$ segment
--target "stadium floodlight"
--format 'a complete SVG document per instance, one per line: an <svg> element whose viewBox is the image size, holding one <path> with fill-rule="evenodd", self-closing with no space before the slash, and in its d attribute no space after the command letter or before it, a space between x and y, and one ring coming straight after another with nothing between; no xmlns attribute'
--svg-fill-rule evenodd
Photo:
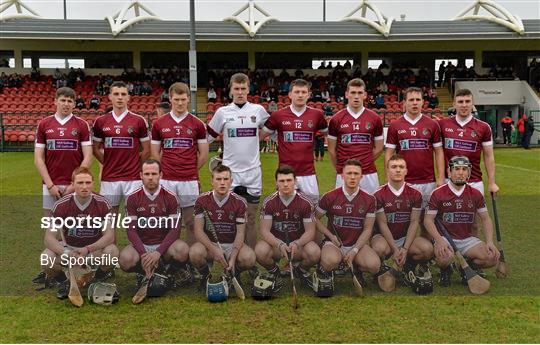
<svg viewBox="0 0 540 345"><path fill-rule="evenodd" d="M362 0L360 5L358 6L340 21L350 21L363 23L368 25L372 27L387 38L390 34L391 26L394 20L392 17L387 17L383 14L380 11L370 0ZM367 18L367 11L368 9L372 11L375 15L377 17L377 21L372 20ZM361 10L361 14L359 17L354 15Z"/></svg>
<svg viewBox="0 0 540 345"><path fill-rule="evenodd" d="M0 20L3 21L17 19L32 19L41 18L41 16L27 5L22 2L22 0L4 0L0 5ZM15 6L17 12L13 14L4 14L11 6ZM31 13L23 13L23 9Z"/></svg>
<svg viewBox="0 0 540 345"><path fill-rule="evenodd" d="M129 27L139 22L144 21L153 20L157 20L161 21L162 19L159 17L152 11L142 4L137 0L133 0L124 6L121 11L118 12L112 16L106 16L105 19L107 19L111 28L112 36L116 36L120 33L125 30ZM135 13L135 17L129 19L125 19L126 15L132 7ZM147 13L145 15L141 15L141 10Z"/></svg>
<svg viewBox="0 0 540 345"><path fill-rule="evenodd" d="M271 21L280 21L272 16L267 12L251 0L243 6L231 16L224 18L223 21L235 22L242 26L249 35L250 37L254 37L260 28L264 25ZM248 23L239 18L239 15L248 9ZM256 23L255 16L255 10L259 11L259 12L265 17Z"/></svg>
<svg viewBox="0 0 540 345"><path fill-rule="evenodd" d="M488 0L475 0L474 3L469 6L454 18L453 20L475 20L490 21L506 27L519 34L523 34L525 30L522 20L517 16L512 15L509 11L494 1ZM481 7L493 16L488 16L479 14ZM472 11L472 14L467 14Z"/></svg>

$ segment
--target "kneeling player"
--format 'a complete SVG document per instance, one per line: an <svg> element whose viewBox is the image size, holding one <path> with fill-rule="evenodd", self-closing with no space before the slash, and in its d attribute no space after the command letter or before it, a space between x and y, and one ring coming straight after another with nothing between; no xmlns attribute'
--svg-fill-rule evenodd
<svg viewBox="0 0 540 345"><path fill-rule="evenodd" d="M395 154L387 161L386 171L388 183L377 190L374 195L377 201L376 219L380 233L373 236L371 243L372 247L383 261L391 254L396 264L401 268L406 264L403 271L407 272L415 269L416 265L419 261L427 261L433 257L433 246L430 241L423 237L416 237L421 212L422 194L405 183L405 177L407 173L407 163L401 155Z"/></svg>
<svg viewBox="0 0 540 345"><path fill-rule="evenodd" d="M120 252L120 266L124 271L137 273L138 285L142 285L146 278L150 280L159 264L158 271L164 286L155 289L160 292L148 291L149 295L161 295L168 287L168 278L164 278L163 275L184 270L188 258L189 246L179 238L180 211L178 199L175 194L160 185L160 180L162 175L160 162L153 159L148 159L142 165L140 175L144 185L128 196L126 203L126 213L131 220L128 230L128 238L131 243ZM167 263L168 269L166 273L164 266L159 263Z"/></svg>
<svg viewBox="0 0 540 345"><path fill-rule="evenodd" d="M326 214L328 218L327 228L319 220L317 224L318 230L326 236L322 246L321 261L317 273L324 277L329 275L344 261L350 268L353 264L362 271L376 274L380 272L381 266L381 261L375 252L369 245L375 219L375 210L376 202L375 198L360 189L360 181L362 177L362 171L360 161L353 159L345 161L342 172L343 186L335 189L323 195L317 208L317 217L319 218Z"/></svg>
<svg viewBox="0 0 540 345"><path fill-rule="evenodd" d="M115 261L118 257L118 250L114 243L114 231L109 225L105 227L94 226L99 223L105 224L106 216L110 211L111 207L105 198L92 192L93 188L93 177L91 171L85 167L80 167L73 170L72 179L74 193L64 196L55 203L51 211L52 219L62 219L67 225L68 219L75 219L77 222L75 227L62 227L64 241L58 241L56 235L57 229L47 229L44 240L46 248L41 255L41 261L43 270L49 278L55 277L57 281L61 282L57 297L61 299L67 298L69 290L69 282L62 271L62 265L75 259L86 258L85 262L90 265L98 262L98 258L101 263L95 274L94 279L103 280L111 276Z"/></svg>
<svg viewBox="0 0 540 345"><path fill-rule="evenodd" d="M258 263L268 270L269 278L274 280L274 291L278 291L283 283L278 279L279 271L277 264L282 257L292 260L295 264L295 270L305 285L312 287L312 281L308 270L315 264L319 262L320 256L320 249L314 241L316 232L313 206L307 197L300 192L295 191L295 173L292 167L285 165L278 168L275 175L278 190L265 199L261 212L260 228L262 240L257 243L255 250Z"/></svg>
<svg viewBox="0 0 540 345"><path fill-rule="evenodd" d="M454 252L446 238L441 235L443 229L438 229L434 222L436 217L446 229L460 252L469 262L470 268L486 268L496 266L500 254L493 242L493 225L486 206L484 197L479 191L467 184L471 171L471 165L468 158L463 156L454 156L449 161L448 174L450 181L446 184L434 190L430 198L424 221L424 225L434 240L435 258L441 270L439 282L442 286L449 286L452 269L450 265ZM486 239L485 243L473 235L472 230L477 214L482 220L484 234Z"/></svg>
<svg viewBox="0 0 540 345"><path fill-rule="evenodd" d="M254 251L249 246L244 244L247 206L246 201L241 197L230 191L232 180L232 172L226 165L218 165L212 172L212 182L213 190L200 195L195 203L194 212L195 216L194 225L196 242L190 249L189 254L191 263L201 272L201 287L206 284L209 273L208 261L219 261L225 269L238 277L242 271L254 268L256 259Z"/></svg>

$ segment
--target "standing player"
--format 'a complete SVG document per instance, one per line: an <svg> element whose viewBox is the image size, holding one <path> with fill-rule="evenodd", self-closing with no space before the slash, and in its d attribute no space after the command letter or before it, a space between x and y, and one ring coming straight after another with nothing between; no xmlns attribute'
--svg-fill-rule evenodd
<svg viewBox="0 0 540 345"><path fill-rule="evenodd" d="M331 118L328 130L328 151L337 173L335 187L338 188L343 185L343 181L341 177L344 162L349 159L356 159L360 161L362 168L362 178L360 182L360 188L371 194L375 192L379 186L379 182L376 168L374 162L381 154L383 150L383 127L381 119L376 113L371 110L364 108L363 104L367 94L365 88L365 83L359 77L348 81L345 97L349 100L347 108L340 111Z"/></svg>
<svg viewBox="0 0 540 345"><path fill-rule="evenodd" d="M447 229L457 248L466 259L470 260L469 265L474 269L492 267L496 265L500 254L493 242L493 225L487 209L483 195L476 189L466 183L471 174L471 165L467 157L461 156L454 156L449 161L448 174L450 181L446 184L434 190L430 198L424 221L424 225L434 240L435 259L441 269L439 283L443 286L449 286L452 269L450 265L454 252L452 247L437 228L434 221L437 217ZM473 235L472 230L476 216L482 218L484 234L486 239L485 243Z"/></svg>
<svg viewBox="0 0 540 345"><path fill-rule="evenodd" d="M201 274L201 284L206 284L209 273L208 261L219 261L225 269L237 276L243 271L253 268L256 260L254 251L248 246L244 244L247 204L244 199L230 191L232 172L226 165L217 165L212 172L212 191L202 194L195 203L195 235L198 242L191 247L189 255L191 263L196 267ZM219 241L219 246L214 236L211 232L210 227L205 218L205 213L213 225L215 233Z"/></svg>
<svg viewBox="0 0 540 345"><path fill-rule="evenodd" d="M91 171L85 167L78 167L72 173L72 181L74 192L66 195L56 202L50 213L51 217L56 217L64 220L71 219L77 219L77 226L70 228L64 227L60 229L48 229L44 237L45 249L41 256L41 260L53 264L41 266L48 277L56 277L57 281L62 281L57 296L60 300L67 298L69 290L69 281L62 272L61 262L66 259L61 255L66 254L70 257L76 258L85 257L99 258L103 265L99 266L96 272L95 279L104 279L111 275L107 273L114 269L113 258L118 258L118 250L114 243L114 229L109 225L102 227L95 227L98 221L105 225L106 217L111 209L106 199L99 195L92 192L93 188L93 177ZM57 240L57 230L63 231L66 242Z"/></svg>
<svg viewBox="0 0 540 345"><path fill-rule="evenodd" d="M126 272L135 272L138 276L138 284L142 281L142 276L151 277L160 262L167 262L173 270L184 269L188 258L189 248L187 244L179 239L179 228L178 224L181 213L176 195L159 184L162 176L160 161L149 159L142 164L140 175L142 179L143 186L131 193L126 199L126 212L131 221L127 233L130 243L120 252L120 267Z"/></svg>
<svg viewBox="0 0 540 345"><path fill-rule="evenodd" d="M75 93L71 88L63 87L57 90L55 99L56 113L43 119L37 127L34 157L35 164L41 176L43 184L43 215L48 216L51 209L57 199L73 191L71 184L71 174L78 166L90 167L92 162L92 146L88 124L83 120L71 114L75 106Z"/></svg>
<svg viewBox="0 0 540 345"><path fill-rule="evenodd" d="M418 262L431 259L433 255L433 246L425 237L416 237L421 213L422 197L420 192L404 182L407 174L407 163L401 155L395 154L388 161L386 169L388 183L377 190L374 195L377 201L377 208L376 215L378 228L380 233L373 236L371 243L373 248L379 256L383 260L391 254L396 264L402 268L406 263L405 272L414 270Z"/></svg>
<svg viewBox="0 0 540 345"><path fill-rule="evenodd" d="M495 182L495 163L491 128L488 124L472 116L472 111L474 104L473 96L470 90L466 89L462 89L457 91L454 97L454 106L456 110L456 116L444 119L439 122L441 128L441 132L446 163L454 156L466 156L471 163L472 167L471 175L469 182L473 188L477 189L484 195L484 186L482 180L482 172L480 166L482 151L484 155L484 164L486 169L488 181L488 191L491 193L497 193L499 188Z"/></svg>
<svg viewBox="0 0 540 345"><path fill-rule="evenodd" d="M281 166L276 171L275 177L278 190L266 198L261 210L260 231L262 239L257 243L255 250L257 261L268 270L269 275L276 284L276 291L282 286L279 278L279 268L277 264L282 257L289 258L295 262L301 262L294 267L304 284L312 286L309 270L312 266L319 262L320 256L320 249L314 241L316 229L313 206L307 197L300 192L295 191L295 173L293 168L289 166Z"/></svg>
<svg viewBox="0 0 540 345"><path fill-rule="evenodd" d="M48 216L55 202L64 195L70 194L74 190L71 184L71 174L78 166L90 167L92 162L92 146L88 124L83 120L71 114L75 106L75 92L71 88L64 87L57 89L55 99L56 113L43 119L39 124L36 131L36 138L34 154L34 162L42 180L42 199L43 216ZM45 283L45 273L41 272L33 279L33 283Z"/></svg>
<svg viewBox="0 0 540 345"><path fill-rule="evenodd" d="M377 274L381 267L381 262L375 251L369 245L369 240L372 235L373 226L375 222L376 201L374 197L360 189L360 182L362 178L362 169L359 160L351 159L343 163L342 175L343 185L323 195L317 208L317 217L328 216L327 228L319 220L316 227L326 236L322 248L321 259L318 273L327 278L331 273L341 262L345 262L347 266L354 265L359 268L358 272L362 271Z"/></svg>
<svg viewBox="0 0 540 345"><path fill-rule="evenodd" d="M122 199L141 186L140 173L140 164L150 156L150 141L147 122L143 117L130 112L126 107L130 97L125 82L117 81L111 84L109 98L113 106L113 111L97 118L93 127L93 151L96 158L103 166L101 181L101 194L109 200L114 213L118 213L119 205Z"/></svg>
<svg viewBox="0 0 540 345"><path fill-rule="evenodd" d="M277 132L278 138L278 146L279 166L286 165L292 166L296 174L298 189L315 202L319 200L319 192L317 178L315 172L313 150L314 152L314 140L315 134L318 130L326 134L328 125L325 119L322 111L307 106L308 99L310 98L310 84L306 81L302 79L297 79L290 83L289 97L292 103L289 107L283 108L273 113L266 122L263 129L268 135Z"/></svg>
<svg viewBox="0 0 540 345"><path fill-rule="evenodd" d="M248 206L248 210L246 230L246 244L254 249L257 239L257 235L255 227L257 210L262 192L262 173L260 160L259 145L260 140L259 131L270 116L261 105L251 103L246 100L249 92L249 78L244 73L238 73L231 76L229 87L234 102L218 109L207 127L209 143L223 133L224 150L222 163L230 168L232 172L232 188L235 193L246 199Z"/></svg>
<svg viewBox="0 0 540 345"><path fill-rule="evenodd" d="M172 107L171 111L154 122L152 126L152 133L151 148L152 156L156 158L160 157L163 171L163 178L160 183L166 188L176 194L180 201L180 205L187 232L186 242L191 246L195 241L193 230L193 205L200 192L198 171L206 162L208 158L208 148L207 135L204 123L187 111L190 102L189 89L186 84L178 82L171 85L169 89L169 97Z"/></svg>
<svg viewBox="0 0 540 345"><path fill-rule="evenodd" d="M433 120L421 113L423 102L422 90L420 88L410 87L404 91L406 113L401 117L390 124L387 135L385 155L385 166L387 166L388 160L396 153L401 154L404 158L406 162L408 171L405 181L421 192L423 197L422 209L426 206L430 195L436 186L440 186L444 184L444 155L442 145L439 125ZM435 163L437 170L437 177L435 177L433 158L435 152Z"/></svg>

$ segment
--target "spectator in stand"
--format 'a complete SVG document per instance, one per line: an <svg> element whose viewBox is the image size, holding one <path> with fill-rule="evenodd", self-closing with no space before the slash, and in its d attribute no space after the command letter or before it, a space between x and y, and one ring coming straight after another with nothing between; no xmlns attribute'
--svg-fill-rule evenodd
<svg viewBox="0 0 540 345"><path fill-rule="evenodd" d="M167 87L162 93L160 97L162 103L163 102L169 102L169 95Z"/></svg>
<svg viewBox="0 0 540 345"><path fill-rule="evenodd" d="M378 109L386 108L384 97L382 93L378 93L378 94L375 99L375 107Z"/></svg>
<svg viewBox="0 0 540 345"><path fill-rule="evenodd" d="M217 95L213 87L208 90L207 96L208 102L215 102L217 98Z"/></svg>
<svg viewBox="0 0 540 345"><path fill-rule="evenodd" d="M130 81L126 83L128 84L127 85L128 92L131 96L133 94L134 84Z"/></svg>
<svg viewBox="0 0 540 345"><path fill-rule="evenodd" d="M382 60L381 64L378 67L378 69L389 69L389 65L384 61L386 60Z"/></svg>
<svg viewBox="0 0 540 345"><path fill-rule="evenodd" d="M99 109L100 103L100 98L95 94L94 94L90 101L89 106L90 109Z"/></svg>
<svg viewBox="0 0 540 345"><path fill-rule="evenodd" d="M304 71L303 73L302 69L298 68L297 70L296 68L295 74L295 78L300 79L298 78L303 78L304 76Z"/></svg>
<svg viewBox="0 0 540 345"><path fill-rule="evenodd" d="M380 92L384 94L388 93L389 89L388 91L388 86L384 80L383 79L381 83L380 83L378 88Z"/></svg>
<svg viewBox="0 0 540 345"><path fill-rule="evenodd" d="M85 102L81 95L78 95L75 101L75 108L80 109L85 109L86 107Z"/></svg>
<svg viewBox="0 0 540 345"><path fill-rule="evenodd" d="M320 131L317 131L315 135L314 152L315 157L315 161L322 161L324 160L325 146L324 147L325 134Z"/></svg>
<svg viewBox="0 0 540 345"><path fill-rule="evenodd" d="M321 93L319 89L313 89L312 91L311 100L314 102L320 102L322 101L322 97Z"/></svg>
<svg viewBox="0 0 540 345"><path fill-rule="evenodd" d="M282 95L287 95L289 91L290 85L290 84L288 80L286 80L282 83L280 93Z"/></svg>
<svg viewBox="0 0 540 345"><path fill-rule="evenodd" d="M321 97L323 102L329 102L330 100L330 95L328 91L328 90L324 89L326 90L321 91Z"/></svg>
<svg viewBox="0 0 540 345"><path fill-rule="evenodd" d="M261 102L269 102L271 100L270 95L270 93L268 89L265 90L260 93L260 98Z"/></svg>
<svg viewBox="0 0 540 345"><path fill-rule="evenodd" d="M319 67L316 69L326 69L325 64L324 66L324 61L321 61L321 63Z"/></svg>
<svg viewBox="0 0 540 345"><path fill-rule="evenodd" d="M503 144L507 144L509 147L511 144L511 133L514 127L514 125L513 127L514 122L511 117L511 113L507 112L501 121L501 125L503 130Z"/></svg>
<svg viewBox="0 0 540 345"><path fill-rule="evenodd" d="M267 108L269 114L272 114L273 112L278 110L278 108L277 103L273 100L271 101L270 102L268 106L268 110Z"/></svg>
<svg viewBox="0 0 540 345"><path fill-rule="evenodd" d="M333 69L332 63L330 60L326 66L326 69Z"/></svg>
<svg viewBox="0 0 540 345"><path fill-rule="evenodd" d="M150 95L152 92L152 88L149 83L145 81L141 86L141 95Z"/></svg>
<svg viewBox="0 0 540 345"><path fill-rule="evenodd" d="M430 89L428 93L428 96L427 101L429 102L428 107L433 109L434 108L438 107L439 103L439 100L435 90L431 89Z"/></svg>
<svg viewBox="0 0 540 345"><path fill-rule="evenodd" d="M438 87L442 87L444 83L444 78L446 69L445 65L445 61L442 61L440 65L439 64L438 75Z"/></svg>
<svg viewBox="0 0 540 345"><path fill-rule="evenodd" d="M449 84L452 82L452 78L454 78L455 73L456 69L454 65L453 65L451 61L449 61L446 67L445 73L445 77L444 78L447 84Z"/></svg>
<svg viewBox="0 0 540 345"><path fill-rule="evenodd" d="M518 120L517 125L518 133L516 142L517 146L520 146L525 147L525 124L527 120L527 115L523 114L521 119Z"/></svg>
<svg viewBox="0 0 540 345"><path fill-rule="evenodd" d="M530 143L533 132L535 131L534 122L534 120L532 114L525 123L524 139L524 143L523 147L526 149L530 149Z"/></svg>
<svg viewBox="0 0 540 345"><path fill-rule="evenodd" d="M286 80L290 78L290 76L288 72L287 72L285 68L283 68L279 76L282 80Z"/></svg>
<svg viewBox="0 0 540 345"><path fill-rule="evenodd" d="M35 67L33 67L30 74L32 80L35 81L39 81L40 77L40 71Z"/></svg>
<svg viewBox="0 0 540 345"><path fill-rule="evenodd" d="M344 64L344 69L351 69L352 67L352 65L350 61L348 59Z"/></svg>

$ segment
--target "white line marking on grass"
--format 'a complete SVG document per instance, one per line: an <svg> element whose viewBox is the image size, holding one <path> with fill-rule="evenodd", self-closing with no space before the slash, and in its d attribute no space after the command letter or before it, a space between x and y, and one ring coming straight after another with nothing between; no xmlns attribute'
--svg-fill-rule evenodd
<svg viewBox="0 0 540 345"><path fill-rule="evenodd" d="M523 168L514 166L510 166L502 164L498 164L497 162L496 166L499 166L505 168L509 168L522 171L537 173L540 173L540 171L539 170L535 170Z"/></svg>

